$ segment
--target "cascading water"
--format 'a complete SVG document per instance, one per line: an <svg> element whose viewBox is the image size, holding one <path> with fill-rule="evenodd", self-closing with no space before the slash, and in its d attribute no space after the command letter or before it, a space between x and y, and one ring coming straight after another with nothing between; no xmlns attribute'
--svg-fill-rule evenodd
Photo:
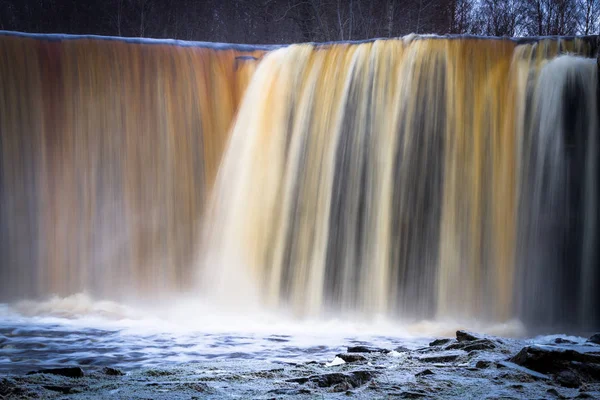
<svg viewBox="0 0 600 400"><path fill-rule="evenodd" d="M0 35L0 207L0 301L37 298L53 294L65 296L86 290L99 298L148 297L185 288L192 268L203 205L216 175L232 118L262 50L246 46L195 44L176 46L164 41L143 40L135 43L112 39L16 35Z"/></svg>
<svg viewBox="0 0 600 400"><path fill-rule="evenodd" d="M359 43L289 46L282 49L196 45L180 46L146 41L0 36L0 253L0 298L4 301L88 292L100 298L150 297L190 290L195 297L207 297L220 307L283 309L306 318L332 314L344 318L382 316L396 320L448 319L504 322L516 318L551 329L563 326L586 329L599 326L598 219L597 67L594 61L580 57L595 54L589 39L541 39L523 43L501 39L415 37ZM243 100L227 141L228 132L243 93Z"/></svg>
<svg viewBox="0 0 600 400"><path fill-rule="evenodd" d="M251 300L292 310L297 315L385 315L403 319L443 319L505 321L515 317L546 326L597 327L598 297L593 288L600 284L595 251L598 241L596 218L597 154L596 61L562 53L587 55L591 51L584 40L546 40L522 45L508 40L409 38L357 44L297 45L274 51L262 60L241 106L217 182L202 250L203 292L243 307Z"/></svg>

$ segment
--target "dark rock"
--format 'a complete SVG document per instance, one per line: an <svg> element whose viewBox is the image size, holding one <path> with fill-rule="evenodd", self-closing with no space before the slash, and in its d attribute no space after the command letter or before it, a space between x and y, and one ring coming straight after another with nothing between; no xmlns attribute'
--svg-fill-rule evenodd
<svg viewBox="0 0 600 400"><path fill-rule="evenodd" d="M348 383L343 387L356 388L362 386L373 378L377 374L373 371L360 370L358 371L354 371L347 373L332 373L316 375L306 377L289 379L286 381L302 384L309 382L315 383L318 387L332 387L344 383Z"/></svg>
<svg viewBox="0 0 600 400"><path fill-rule="evenodd" d="M351 383L347 381L344 381L331 387L331 392L339 393L342 392L347 392L354 388Z"/></svg>
<svg viewBox="0 0 600 400"><path fill-rule="evenodd" d="M279 389L274 389L268 392L269 394L284 395L290 395L294 396L295 395L309 394L312 392L308 389L304 388L296 389L298 388L291 389L281 388Z"/></svg>
<svg viewBox="0 0 600 400"><path fill-rule="evenodd" d="M79 367L67 367L63 368L43 369L42 370L34 371L27 373L27 375L38 374L50 374L63 376L73 378L80 378L84 376L83 370Z"/></svg>
<svg viewBox="0 0 600 400"><path fill-rule="evenodd" d="M561 338L556 338L554 342L554 343L559 344L576 344L576 342L567 339Z"/></svg>
<svg viewBox="0 0 600 400"><path fill-rule="evenodd" d="M328 374L325 374L318 376L311 380L317 383L318 387L330 387L342 383L346 382L351 378L347 375L342 373L332 373Z"/></svg>
<svg viewBox="0 0 600 400"><path fill-rule="evenodd" d="M411 350L403 346L399 346L395 348L394 351L401 353L407 352L411 352L409 351Z"/></svg>
<svg viewBox="0 0 600 400"><path fill-rule="evenodd" d="M294 378L288 379L285 381L289 382L301 384L304 384L308 382L310 378L311 377L302 377L298 378Z"/></svg>
<svg viewBox="0 0 600 400"><path fill-rule="evenodd" d="M359 354L353 353L342 353L335 356L343 360L347 363L348 363L364 362L368 360L363 356Z"/></svg>
<svg viewBox="0 0 600 400"><path fill-rule="evenodd" d="M200 382L187 382L182 385L185 388L193 390L200 393L209 392L211 391L211 389L207 384Z"/></svg>
<svg viewBox="0 0 600 400"><path fill-rule="evenodd" d="M434 373L429 369L425 369L415 374L415 376L419 377L422 376L433 375Z"/></svg>
<svg viewBox="0 0 600 400"><path fill-rule="evenodd" d="M484 360L480 360L476 363L475 367L479 369L485 369L490 367L492 363L491 361Z"/></svg>
<svg viewBox="0 0 600 400"><path fill-rule="evenodd" d="M451 362L456 360L459 356L458 354L441 354L443 355L427 356L423 356L418 358L419 360L423 362L436 363L446 363Z"/></svg>
<svg viewBox="0 0 600 400"><path fill-rule="evenodd" d="M0 396L2 397L6 396L8 398L24 398L27 394L27 390L26 390L18 385L13 381L8 379L2 378L0 381Z"/></svg>
<svg viewBox="0 0 600 400"><path fill-rule="evenodd" d="M511 388L515 389L520 390L524 389L524 386L521 384L514 384L510 386Z"/></svg>
<svg viewBox="0 0 600 400"><path fill-rule="evenodd" d="M478 339L473 341L466 341L460 342L447 346L447 350L452 350L457 349L467 351L465 352L484 350L492 350L496 348L496 346L491 340L487 339Z"/></svg>
<svg viewBox="0 0 600 400"><path fill-rule="evenodd" d="M457 341L461 342L466 341L474 341L480 339L480 338L469 332L462 330L460 330L456 332Z"/></svg>
<svg viewBox="0 0 600 400"><path fill-rule="evenodd" d="M584 392L580 392L575 398L575 399L594 398L593 396L588 393Z"/></svg>
<svg viewBox="0 0 600 400"><path fill-rule="evenodd" d="M381 348L364 346L349 346L347 349L347 353L385 353L389 352L389 350Z"/></svg>
<svg viewBox="0 0 600 400"><path fill-rule="evenodd" d="M498 369L505 368L511 372L504 373L500 375L502 377L506 379L518 379L522 382L530 382L534 380L550 380L549 376L533 370L508 361L500 361L496 363Z"/></svg>
<svg viewBox="0 0 600 400"><path fill-rule="evenodd" d="M72 393L72 387L68 386L52 385L43 385L42 387L48 390L61 393L64 394L68 394Z"/></svg>
<svg viewBox="0 0 600 400"><path fill-rule="evenodd" d="M580 377L571 370L562 371L556 375L556 379L559 384L564 387L571 388L579 388L582 383Z"/></svg>
<svg viewBox="0 0 600 400"><path fill-rule="evenodd" d="M168 370L161 370L155 369L151 369L147 371L146 370L146 375L154 377L170 376L175 374L175 372Z"/></svg>
<svg viewBox="0 0 600 400"><path fill-rule="evenodd" d="M510 360L514 363L534 371L547 374L553 374L557 383L565 387L572 388L580 387L585 382L598 382L600 379L600 355L593 353L583 353L573 350L567 350L559 348L551 348L530 346L524 348Z"/></svg>
<svg viewBox="0 0 600 400"><path fill-rule="evenodd" d="M449 343L453 340L451 339L437 339L429 343L429 346L441 346Z"/></svg>
<svg viewBox="0 0 600 400"><path fill-rule="evenodd" d="M407 399L416 399L426 397L427 395L423 393L410 391L405 391L401 393L400 393L399 397Z"/></svg>
<svg viewBox="0 0 600 400"><path fill-rule="evenodd" d="M551 395L555 396L561 399L566 398L560 394L556 389L552 388L550 388L545 392Z"/></svg>
<svg viewBox="0 0 600 400"><path fill-rule="evenodd" d="M121 370L114 368L108 367L106 367L102 369L102 373L106 375L113 376L121 376L125 375Z"/></svg>
<svg viewBox="0 0 600 400"><path fill-rule="evenodd" d="M597 344L600 344L600 333L597 333L593 335L588 339L588 343L589 342Z"/></svg>
<svg viewBox="0 0 600 400"><path fill-rule="evenodd" d="M510 359L511 362L542 373L557 373L571 367L575 367L580 370L582 365L587 363L592 364L600 364L600 355L585 353L581 353L573 350L553 349L544 348L532 346L529 346L524 348L516 355ZM587 365L582 369L589 369Z"/></svg>

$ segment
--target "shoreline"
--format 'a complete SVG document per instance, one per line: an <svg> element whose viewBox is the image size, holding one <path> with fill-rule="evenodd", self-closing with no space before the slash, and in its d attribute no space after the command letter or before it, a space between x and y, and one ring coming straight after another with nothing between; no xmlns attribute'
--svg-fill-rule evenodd
<svg viewBox="0 0 600 400"><path fill-rule="evenodd" d="M511 339L457 330L456 338L439 338L420 348L411 349L401 346L394 348L378 348L360 344L347 346L346 351L329 360L317 359L306 362L290 362L259 360L248 358L209 360L183 363L167 368L139 368L125 372L116 368L75 366L58 369L47 369L6 375L0 379L0 398L67 398L190 399L250 398L263 399L296 398L304 399L317 398L335 399L348 398L428 398L451 399L476 398L498 399L505 398L600 398L600 336L594 335L587 342L577 343L566 338L558 337L551 342L532 345L521 339Z"/></svg>

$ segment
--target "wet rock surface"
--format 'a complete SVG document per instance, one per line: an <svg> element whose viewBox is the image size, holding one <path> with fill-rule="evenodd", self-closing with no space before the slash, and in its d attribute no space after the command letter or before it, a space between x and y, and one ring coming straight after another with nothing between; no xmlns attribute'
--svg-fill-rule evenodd
<svg viewBox="0 0 600 400"><path fill-rule="evenodd" d="M392 346L388 349L363 345L340 345L337 356L317 357L310 361L286 362L246 359L221 360L192 362L171 368L138 368L124 372L121 368L86 366L77 371L69 368L36 371L32 374L17 373L0 379L0 399L21 399L36 398L59 399L123 398L134 399L207 399L238 398L269 399L344 399L348 398L377 399L399 398L410 399L462 399L466 398L501 399L544 398L549 399L600 398L600 351L597 345L584 338L575 339L551 337L542 343L524 340L500 338L459 331L454 338L429 339L420 347ZM342 359L341 363L331 363L333 358Z"/></svg>
<svg viewBox="0 0 600 400"><path fill-rule="evenodd" d="M588 339L588 343L589 342L596 344L600 344L600 333L597 333L593 335Z"/></svg>
<svg viewBox="0 0 600 400"><path fill-rule="evenodd" d="M81 367L67 367L65 368L61 368L43 369L29 372L28 375L39 374L48 374L57 375L74 378L80 378L84 376L84 373Z"/></svg>

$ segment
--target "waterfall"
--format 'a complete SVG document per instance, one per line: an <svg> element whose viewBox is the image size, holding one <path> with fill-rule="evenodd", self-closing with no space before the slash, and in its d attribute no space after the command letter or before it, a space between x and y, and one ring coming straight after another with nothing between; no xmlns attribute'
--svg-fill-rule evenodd
<svg viewBox="0 0 600 400"><path fill-rule="evenodd" d="M598 184L600 179L597 86L596 50L591 38L538 38L518 40L491 38L414 36L374 41L262 47L111 38L2 34L0 43L0 301L86 293L106 299L153 299L185 292L221 308L282 310L297 317L386 318L403 321L440 320L502 322L518 319L539 329L600 327L600 297Z"/></svg>
<svg viewBox="0 0 600 400"><path fill-rule="evenodd" d="M379 40L360 44L296 45L270 52L261 62L244 97L219 174L207 220L200 264L204 293L242 308L250 302L291 310L296 316L311 317L330 313L347 317L380 315L407 320L445 318L505 321L515 318L555 325L591 322L599 303L593 288L598 284L596 206L597 152L596 61L578 56L590 53L586 41L546 39L522 44L507 40L408 37L400 40Z"/></svg>
<svg viewBox="0 0 600 400"><path fill-rule="evenodd" d="M135 297L182 290L192 276L202 210L214 181L234 113L262 50L197 46L177 46L160 42L131 43L120 40L47 36L1 35L0 40L0 228L0 299L33 298L52 294L67 295L84 291L100 297Z"/></svg>

